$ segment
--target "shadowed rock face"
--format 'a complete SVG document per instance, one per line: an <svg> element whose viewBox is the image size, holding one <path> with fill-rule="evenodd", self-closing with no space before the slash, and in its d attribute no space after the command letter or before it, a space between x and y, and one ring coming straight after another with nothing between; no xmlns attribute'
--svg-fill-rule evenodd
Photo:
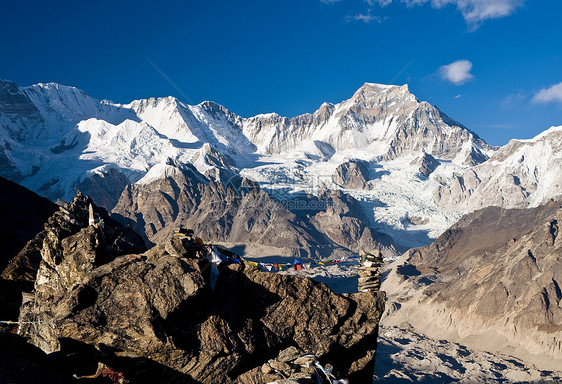
<svg viewBox="0 0 562 384"><path fill-rule="evenodd" d="M22 248L27 247L33 249L40 247L41 241L27 243L43 230L43 223L58 209L55 204L12 182L0 177L0 271L3 271ZM0 307L3 314L3 320L16 320L19 306L21 302L21 291L31 289L35 277L34 273L30 280L24 281L14 281L7 275L3 275L0 279ZM36 268L40 259L37 252Z"/></svg>
<svg viewBox="0 0 562 384"><path fill-rule="evenodd" d="M545 369L559 368L562 361L562 292L562 241L559 235L559 224L562 219L561 202L553 202L533 209L515 209L509 210L492 207L478 211L466 216L429 246L412 250L396 262L396 272L391 272L382 289L394 290L395 312L389 314L389 321L398 324L406 319L425 332L448 336L486 350L499 351L516 355Z"/></svg>
<svg viewBox="0 0 562 384"><path fill-rule="evenodd" d="M11 259L1 275L4 279L15 281L35 282L37 271L42 260L42 254L44 261L45 252L50 252L49 256L52 264L57 265L64 245L63 241L88 226L89 204L93 206L95 219L99 222L103 222L102 231L106 248L104 252L112 258L116 256L134 252L144 251L146 248L141 237L129 228L125 228L114 220L110 218L107 212L102 208L98 208L89 197L83 195L79 192L76 198L71 202L61 207L46 220L43 231L40 232L26 244L20 252Z"/></svg>
<svg viewBox="0 0 562 384"><path fill-rule="evenodd" d="M36 235L43 230L43 223L58 209L55 204L20 186L15 183L0 177L0 243L3 245L0 248L0 270L4 269L8 263L26 244L30 240Z"/></svg>
<svg viewBox="0 0 562 384"><path fill-rule="evenodd" d="M429 154L423 152L423 155L411 163L414 164L419 165L419 172L422 176L427 177L440 165L439 161Z"/></svg>
<svg viewBox="0 0 562 384"><path fill-rule="evenodd" d="M20 333L28 335L33 343L48 353L63 350L66 339L97 347L105 354L105 362L112 366L119 366L120 359L145 359L166 367L184 377L186 382L217 383L236 382L238 377L262 365L265 359L274 357L289 344L316 355L323 361L332 362L337 373L357 383L367 382L372 378L379 320L384 308L384 293L361 293L350 295L336 295L323 284L304 278L262 272L246 263L219 266L220 274L214 290L210 288L209 263L196 248L187 247L180 257L170 255L165 244L157 246L142 254L133 254L115 258L108 254L105 234L99 226L88 226L67 237L43 245L41 262L33 294L26 296L20 312L20 321L41 321L20 327Z"/></svg>

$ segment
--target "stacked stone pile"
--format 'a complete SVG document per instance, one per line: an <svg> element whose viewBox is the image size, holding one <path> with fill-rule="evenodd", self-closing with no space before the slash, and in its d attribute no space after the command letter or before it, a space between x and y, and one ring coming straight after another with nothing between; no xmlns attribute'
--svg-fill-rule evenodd
<svg viewBox="0 0 562 384"><path fill-rule="evenodd" d="M380 269L383 261L383 257L381 252L378 250L376 255L366 252L362 256L359 270L358 289L359 292L375 292L380 290L381 281L380 283L381 274Z"/></svg>
<svg viewBox="0 0 562 384"><path fill-rule="evenodd" d="M262 365L261 370L263 374L263 382L270 384L276 383L281 384L306 384L329 383L341 383L347 381L338 381L331 373L331 365L321 366L315 355L307 354L295 347L290 347L281 351L277 357Z"/></svg>
<svg viewBox="0 0 562 384"><path fill-rule="evenodd" d="M171 255L177 257L183 257L186 255L192 255L199 258L203 258L204 248L194 240L194 233L192 229L187 229L180 227L175 230L174 235L170 241L165 244L165 250Z"/></svg>

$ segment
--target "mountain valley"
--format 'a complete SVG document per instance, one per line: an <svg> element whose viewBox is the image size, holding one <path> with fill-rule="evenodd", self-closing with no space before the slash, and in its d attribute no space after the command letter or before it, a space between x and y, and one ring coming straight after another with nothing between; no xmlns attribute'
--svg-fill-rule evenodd
<svg viewBox="0 0 562 384"><path fill-rule="evenodd" d="M53 83L21 87L10 81L0 80L0 216L3 220L1 300L11 320L48 322L54 318L61 328L40 325L41 332L20 328L42 351L63 351L66 338L98 348L97 356L124 368L133 357L142 369L155 368L177 380L177 372L207 383L228 375L233 383L258 374L262 350L272 359L290 344L335 363L338 372L363 381L374 367L379 322L384 329L379 380L425 381L430 382L456 382L465 370L473 373L465 380L510 381L558 380L562 357L562 261L560 248L562 127L553 127L529 140L512 140L504 147L494 147L429 103L417 99L407 87L367 83L341 103L323 103L315 112L290 118L271 113L245 118L211 101L189 106L173 97L141 99L125 104L101 101L76 88ZM221 265L217 292L194 240L178 260L170 249L181 229L191 228L203 243L216 245L241 257L242 264ZM385 259L381 293L357 292L358 254L381 251ZM288 263L317 262L318 268L292 269L275 274L259 273L258 263ZM269 300L250 304L234 295L261 294ZM427 354L410 344L405 338L415 339L427 349ZM92 204L97 223L88 223L88 204ZM203 346L204 359L190 348L193 343ZM428 372L441 362L449 364L433 376ZM342 362L332 361L347 350L354 352ZM120 288L119 298L112 298L110 286ZM456 363L439 351L454 351ZM415 368L419 361L431 361L431 367ZM207 377L204 371L219 365L223 367ZM188 317L191 306L199 311L196 319ZM348 261L345 265L323 263L327 260ZM181 322L189 322L189 331L180 330ZM387 365L409 363L403 370ZM118 324L120 320L134 325L129 329ZM138 300L141 310L126 303ZM502 365L510 369L500 375Z"/></svg>

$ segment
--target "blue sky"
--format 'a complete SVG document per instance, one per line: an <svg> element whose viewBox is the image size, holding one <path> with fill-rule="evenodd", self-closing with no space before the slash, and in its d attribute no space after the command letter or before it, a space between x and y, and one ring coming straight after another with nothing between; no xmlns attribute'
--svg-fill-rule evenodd
<svg viewBox="0 0 562 384"><path fill-rule="evenodd" d="M22 86L51 81L78 87L95 97L126 103L138 98L173 95L190 104L212 100L245 117L268 112L291 116L314 111L323 101L338 102L348 98L365 82L408 84L412 93L438 107L494 145L502 145L512 138L529 138L553 125L562 125L562 6L560 0L288 0L220 1L204 0L118 1L29 1L5 2L0 17L1 49L0 78L12 80Z"/></svg>

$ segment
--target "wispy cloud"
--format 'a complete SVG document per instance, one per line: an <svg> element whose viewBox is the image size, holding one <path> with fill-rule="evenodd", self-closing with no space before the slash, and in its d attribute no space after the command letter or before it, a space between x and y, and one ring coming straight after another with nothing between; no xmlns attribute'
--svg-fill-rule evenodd
<svg viewBox="0 0 562 384"><path fill-rule="evenodd" d="M376 4L381 5L379 6L383 7L392 3L393 0L365 0L370 6L374 6Z"/></svg>
<svg viewBox="0 0 562 384"><path fill-rule="evenodd" d="M518 8L524 5L525 0L362 0L372 7L376 5L384 7L394 2L399 2L405 4L410 7L429 3L434 8L442 8L450 5L454 6L460 11L471 30L477 29L480 24L486 20L504 17L508 16L515 12ZM325 3L334 3L341 0L319 0Z"/></svg>
<svg viewBox="0 0 562 384"><path fill-rule="evenodd" d="M369 23L373 22L382 23L388 19L388 17L386 16L373 15L371 9L369 9L366 13L362 13L354 15L349 15L345 18L347 22L356 21L364 22L365 23Z"/></svg>
<svg viewBox="0 0 562 384"><path fill-rule="evenodd" d="M518 92L510 94L503 99L500 105L502 108L506 109L510 109L521 108L522 105L527 104L528 101L525 99L528 99L529 95L524 93L521 91Z"/></svg>
<svg viewBox="0 0 562 384"><path fill-rule="evenodd" d="M321 3L330 4L336 3L342 0L320 0Z"/></svg>
<svg viewBox="0 0 562 384"><path fill-rule="evenodd" d="M555 102L562 103L562 82L547 88L545 88L536 93L532 99L532 103L546 103Z"/></svg>
<svg viewBox="0 0 562 384"><path fill-rule="evenodd" d="M456 85L461 85L472 79L474 76L470 72L472 68L473 64L468 60L459 60L450 64L440 67L439 71L442 78L446 80L451 82Z"/></svg>
<svg viewBox="0 0 562 384"><path fill-rule="evenodd" d="M431 0L432 6L439 8L451 4L455 5L461 12L464 18L469 25L475 28L482 22L486 20L504 17L508 16L515 12L515 10L524 4L524 0ZM408 2L415 3L419 3L421 0L407 0Z"/></svg>

